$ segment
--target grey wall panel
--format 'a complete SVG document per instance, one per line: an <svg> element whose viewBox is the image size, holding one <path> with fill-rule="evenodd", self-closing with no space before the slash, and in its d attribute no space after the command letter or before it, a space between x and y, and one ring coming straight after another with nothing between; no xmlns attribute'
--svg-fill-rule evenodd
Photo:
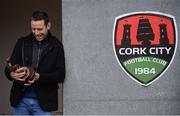
<svg viewBox="0 0 180 116"><path fill-rule="evenodd" d="M64 92L63 97L64 109L63 107L64 114L180 114L179 106L180 104L180 86L179 81L180 83L179 74L180 76L179 66L180 56L179 51L179 47L177 47L177 52L173 61L169 69L164 74L164 75L151 85L147 87L142 86L137 83L128 76L119 65L114 54L112 42L113 29L115 17L129 12L148 11L156 11L166 13L175 16L177 22L177 26L179 29L180 19L180 15L179 10L180 0L105 0L62 0L63 34L63 40L65 48L66 62L66 68L67 72L64 87Z"/></svg>

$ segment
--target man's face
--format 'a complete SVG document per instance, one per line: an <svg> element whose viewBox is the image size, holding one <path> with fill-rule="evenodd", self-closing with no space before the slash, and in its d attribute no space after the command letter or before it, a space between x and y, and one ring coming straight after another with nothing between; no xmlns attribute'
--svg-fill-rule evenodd
<svg viewBox="0 0 180 116"><path fill-rule="evenodd" d="M45 38L47 34L49 29L50 29L51 25L49 22L46 26L44 20L40 20L36 21L32 20L31 22L31 26L32 32L37 40L40 41L41 41Z"/></svg>

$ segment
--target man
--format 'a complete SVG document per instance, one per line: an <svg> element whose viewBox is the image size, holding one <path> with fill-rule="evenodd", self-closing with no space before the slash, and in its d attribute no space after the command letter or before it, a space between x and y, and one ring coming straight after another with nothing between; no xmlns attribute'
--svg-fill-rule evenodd
<svg viewBox="0 0 180 116"><path fill-rule="evenodd" d="M13 85L11 89L10 98L10 102L13 109L13 115L51 115L51 111L54 111L58 109L58 83L63 83L65 76L65 66L64 51L63 46L59 40L50 33L51 23L48 16L46 12L40 11L35 11L31 17L31 27L32 33L25 37L18 39L11 56L5 69L5 74L7 78L13 82Z"/></svg>

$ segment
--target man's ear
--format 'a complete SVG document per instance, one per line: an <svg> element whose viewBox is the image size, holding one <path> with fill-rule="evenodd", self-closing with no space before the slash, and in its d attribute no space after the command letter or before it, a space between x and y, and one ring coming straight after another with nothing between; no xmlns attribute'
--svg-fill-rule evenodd
<svg viewBox="0 0 180 116"><path fill-rule="evenodd" d="M51 22L48 22L47 27L48 30L50 30L51 26Z"/></svg>

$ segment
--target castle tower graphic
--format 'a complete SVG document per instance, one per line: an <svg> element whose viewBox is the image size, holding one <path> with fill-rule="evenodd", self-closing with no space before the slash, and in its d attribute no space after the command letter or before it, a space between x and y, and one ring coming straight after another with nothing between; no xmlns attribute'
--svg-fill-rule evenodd
<svg viewBox="0 0 180 116"><path fill-rule="evenodd" d="M151 41L149 40L154 40L154 35L151 25L149 21L149 19L140 19L139 22L138 27L137 34L136 38L137 37L138 42L142 42L143 47L144 46L148 46L151 45Z"/></svg>
<svg viewBox="0 0 180 116"><path fill-rule="evenodd" d="M150 23L149 20L150 19L140 19L139 22L138 26L137 33L136 37L138 42L142 42L142 46L149 46L151 45L151 41L155 40L154 39L154 35L155 35L152 28ZM131 30L131 24L124 24L123 27L123 35L121 41L122 44L121 45L125 47L129 46L133 46L131 44L131 36L130 38L131 32L130 34ZM167 32L167 25L163 23L164 24L159 24L160 36L159 41L159 45L160 45L164 46L169 45L169 40Z"/></svg>
<svg viewBox="0 0 180 116"><path fill-rule="evenodd" d="M122 42L122 46L130 46L131 44L130 31L131 25L129 24L125 24L124 26L123 35Z"/></svg>
<svg viewBox="0 0 180 116"><path fill-rule="evenodd" d="M166 24L159 24L160 30L160 38L159 42L160 40L160 45L169 45L169 39L167 35L167 33Z"/></svg>

